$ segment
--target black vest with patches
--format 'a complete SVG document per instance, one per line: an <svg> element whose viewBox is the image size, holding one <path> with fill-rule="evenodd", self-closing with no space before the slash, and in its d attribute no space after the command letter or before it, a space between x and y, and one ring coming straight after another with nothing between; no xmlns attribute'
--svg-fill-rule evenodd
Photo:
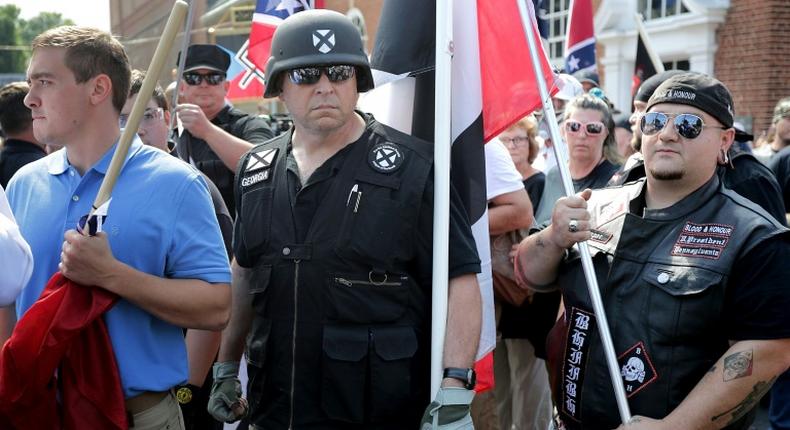
<svg viewBox="0 0 790 430"><path fill-rule="evenodd" d="M251 290L254 315L247 344L251 422L262 428L399 428L416 427L423 407L428 403L430 320L430 285L418 285L413 272L414 243L423 193L432 170L431 146L382 125L368 117L366 133L349 148L342 165L327 181L332 181L317 210L303 242L297 242L286 176L287 152L292 133L287 133L255 148L241 161L236 183L239 212L237 234L241 234L249 262L254 264ZM380 162L378 170L371 162L380 147L397 149L395 157Z"/></svg>
<svg viewBox="0 0 790 430"><path fill-rule="evenodd" d="M644 218L629 213L630 204L643 193L644 179L619 187L594 191L588 206L592 217L592 239L588 242L632 414L662 419L674 410L729 347L729 340L722 329L726 288L732 270L741 256L767 238L788 232L761 208L721 185L716 175L708 183L673 206L659 210L646 210ZM573 250L558 271L558 284L562 290L566 312L552 330L548 342L552 389L560 416L568 429L612 429L621 423L579 255ZM753 416L748 416L729 428L745 428Z"/></svg>

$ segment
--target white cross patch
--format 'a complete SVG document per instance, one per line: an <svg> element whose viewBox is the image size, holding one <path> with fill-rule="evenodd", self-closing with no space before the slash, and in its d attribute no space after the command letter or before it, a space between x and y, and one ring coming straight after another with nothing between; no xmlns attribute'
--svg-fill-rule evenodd
<svg viewBox="0 0 790 430"><path fill-rule="evenodd" d="M325 54L329 52L334 48L335 44L335 34L333 30L329 29L324 29L322 30L317 30L313 32L313 45L317 48L319 52Z"/></svg>

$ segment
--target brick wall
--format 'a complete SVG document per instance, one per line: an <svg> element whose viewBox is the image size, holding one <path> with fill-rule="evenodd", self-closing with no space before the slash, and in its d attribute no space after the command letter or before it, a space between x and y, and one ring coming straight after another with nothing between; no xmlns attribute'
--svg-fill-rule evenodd
<svg viewBox="0 0 790 430"><path fill-rule="evenodd" d="M732 0L724 24L717 30L718 48L715 59L715 76L726 84L733 94L736 114L753 117L753 131L757 134L769 127L773 108L777 100L790 94L790 4L789 0Z"/></svg>

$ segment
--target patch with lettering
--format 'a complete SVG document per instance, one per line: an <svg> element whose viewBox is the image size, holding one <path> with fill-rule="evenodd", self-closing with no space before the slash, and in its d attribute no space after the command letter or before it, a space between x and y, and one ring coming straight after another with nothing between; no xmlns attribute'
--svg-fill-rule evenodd
<svg viewBox="0 0 790 430"><path fill-rule="evenodd" d="M595 314L572 307L570 313L562 371L562 383L560 397L560 406L566 415L580 423L581 401L581 394L588 355L590 334L595 330Z"/></svg>
<svg viewBox="0 0 790 430"><path fill-rule="evenodd" d="M375 170L381 173L390 173L398 170L404 161L404 156L397 146L391 143L385 143L376 144L369 152L368 159L369 165Z"/></svg>
<svg viewBox="0 0 790 430"><path fill-rule="evenodd" d="M698 224L687 221L683 227L672 249L671 255L689 257L694 257L712 259L719 259L723 250L725 249L734 230L734 226L722 224Z"/></svg>
<svg viewBox="0 0 790 430"><path fill-rule="evenodd" d="M263 181L269 178L271 169L267 169L262 171L245 176L242 178L241 183L242 187L248 187Z"/></svg>
<svg viewBox="0 0 790 430"><path fill-rule="evenodd" d="M640 341L618 357L625 390L627 397L631 397L653 382L658 379L658 375L648 354L644 346L644 343Z"/></svg>
<svg viewBox="0 0 790 430"><path fill-rule="evenodd" d="M590 240L601 243L601 244L605 244L609 242L613 236L612 234L607 232L595 229L590 229L591 235Z"/></svg>

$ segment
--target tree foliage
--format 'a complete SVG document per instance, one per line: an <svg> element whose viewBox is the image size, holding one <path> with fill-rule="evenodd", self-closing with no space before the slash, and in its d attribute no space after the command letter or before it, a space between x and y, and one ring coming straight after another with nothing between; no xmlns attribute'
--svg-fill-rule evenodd
<svg viewBox="0 0 790 430"><path fill-rule="evenodd" d="M24 73L30 54L29 47L33 39L39 34L49 29L62 25L74 25L73 21L69 19L64 19L60 13L48 12L42 12L29 20L19 19L21 11L16 5L2 5L0 9L0 54L0 73Z"/></svg>

